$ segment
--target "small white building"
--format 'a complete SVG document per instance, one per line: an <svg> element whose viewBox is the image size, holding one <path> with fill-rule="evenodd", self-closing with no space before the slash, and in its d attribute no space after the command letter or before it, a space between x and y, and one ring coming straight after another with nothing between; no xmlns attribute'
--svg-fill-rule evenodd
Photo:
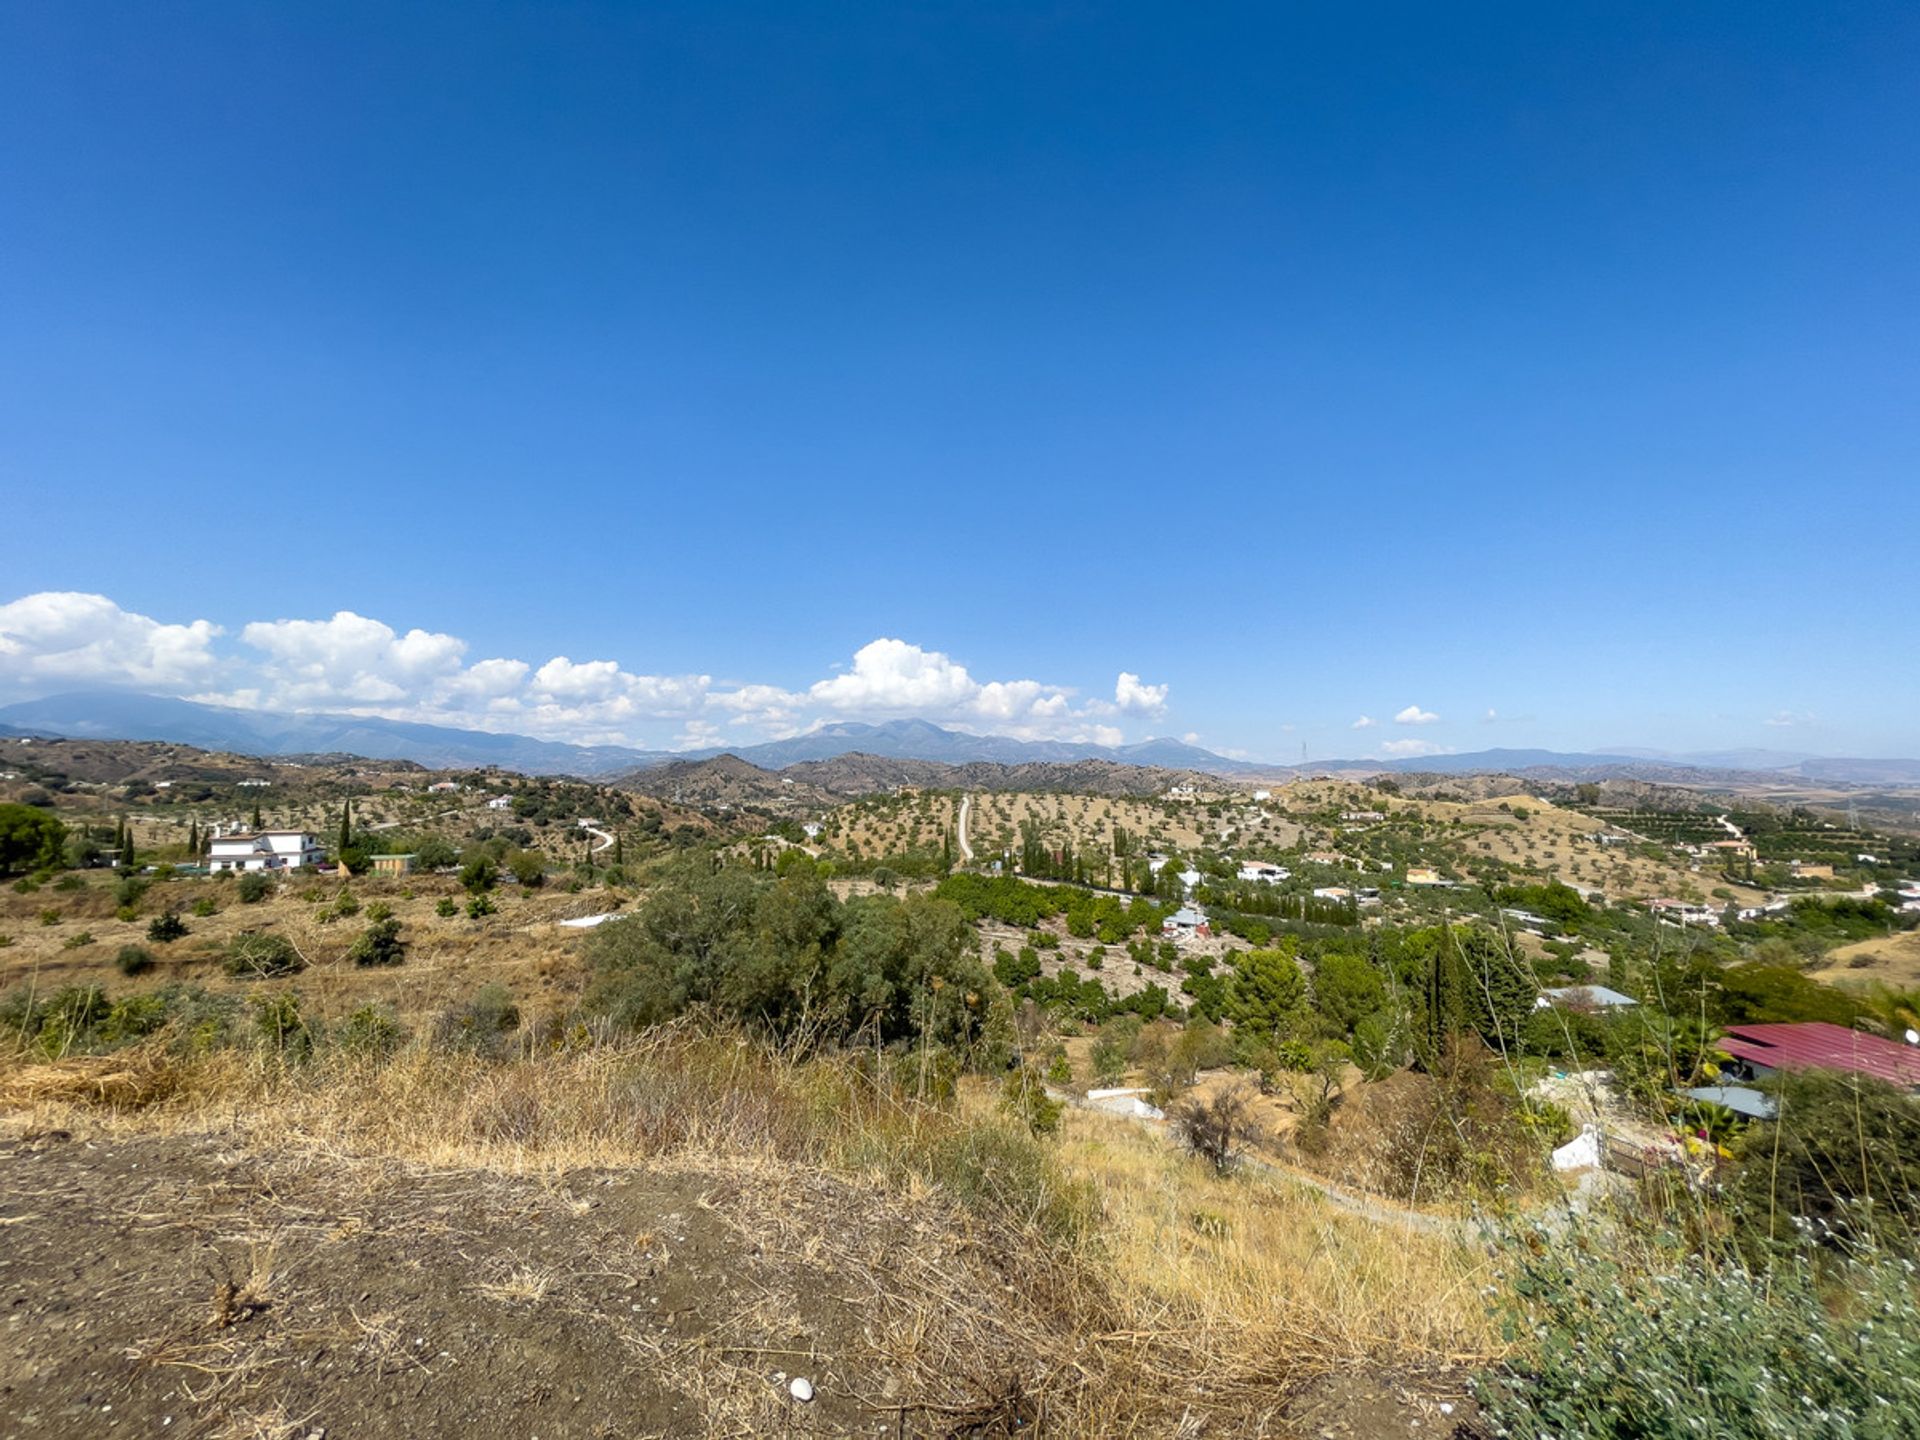
<svg viewBox="0 0 1920 1440"><path fill-rule="evenodd" d="M1262 802L1271 800L1271 794L1270 790L1264 789L1256 789L1252 794L1252 800L1256 802Z"/></svg>
<svg viewBox="0 0 1920 1440"><path fill-rule="evenodd" d="M486 808L497 811L511 810L513 803L513 796L504 794L489 799L486 803Z"/></svg>
<svg viewBox="0 0 1920 1440"><path fill-rule="evenodd" d="M450 781L443 781L430 784L427 788L427 794L444 794L457 793L463 788L458 782Z"/></svg>
<svg viewBox="0 0 1920 1440"><path fill-rule="evenodd" d="M1163 933L1171 937L1180 938L1189 936L1205 938L1212 934L1210 924L1204 912L1193 906L1183 906L1173 915L1163 920Z"/></svg>
<svg viewBox="0 0 1920 1440"><path fill-rule="evenodd" d="M1708 905L1668 898L1660 898L1649 902L1649 908L1656 919L1665 923L1690 926L1718 927L1722 912Z"/></svg>
<svg viewBox="0 0 1920 1440"><path fill-rule="evenodd" d="M294 830L270 830L213 837L209 843L208 863L210 872L237 871L278 871L319 864L325 859L325 852L313 833Z"/></svg>
<svg viewBox="0 0 1920 1440"><path fill-rule="evenodd" d="M1283 882L1290 878L1291 873L1287 868L1271 862L1256 860L1241 861L1238 872L1238 878L1244 882L1276 884Z"/></svg>
<svg viewBox="0 0 1920 1440"><path fill-rule="evenodd" d="M271 786L271 781L263 778L246 778L237 782L238 788L262 788Z"/></svg>

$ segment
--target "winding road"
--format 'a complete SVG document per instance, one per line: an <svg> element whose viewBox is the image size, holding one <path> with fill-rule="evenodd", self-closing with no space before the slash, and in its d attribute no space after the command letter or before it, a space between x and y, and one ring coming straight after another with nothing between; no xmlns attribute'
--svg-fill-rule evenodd
<svg viewBox="0 0 1920 1440"><path fill-rule="evenodd" d="M599 842L593 847L592 854L598 854L613 847L616 838L604 829L599 828L599 822L581 819L576 822L578 827L595 836Z"/></svg>
<svg viewBox="0 0 1920 1440"><path fill-rule="evenodd" d="M957 820L957 843L963 865L970 863L974 860L974 853L968 841L968 825L971 803L971 794L966 794L962 797Z"/></svg>

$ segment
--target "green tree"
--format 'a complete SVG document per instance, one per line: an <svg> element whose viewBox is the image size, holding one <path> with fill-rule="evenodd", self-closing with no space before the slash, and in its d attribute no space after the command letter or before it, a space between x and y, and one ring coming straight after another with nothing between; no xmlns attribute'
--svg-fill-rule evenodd
<svg viewBox="0 0 1920 1440"><path fill-rule="evenodd" d="M1254 1038L1275 1044L1295 1037L1307 1013L1307 986L1290 941L1286 947L1248 951L1236 959L1228 1007L1234 1021Z"/></svg>
<svg viewBox="0 0 1920 1440"><path fill-rule="evenodd" d="M1343 1034L1352 1034L1360 1020L1381 1011L1388 1003L1384 977L1362 956L1336 951L1323 954L1314 967L1313 1006L1332 1028Z"/></svg>

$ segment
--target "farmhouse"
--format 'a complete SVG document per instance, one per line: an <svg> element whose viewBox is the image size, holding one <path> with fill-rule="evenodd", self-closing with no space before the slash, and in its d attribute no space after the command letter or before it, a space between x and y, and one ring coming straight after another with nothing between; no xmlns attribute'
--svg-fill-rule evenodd
<svg viewBox="0 0 1920 1440"><path fill-rule="evenodd" d="M1183 906L1173 915L1166 918L1162 924L1163 933L1174 938L1194 937L1206 938L1212 935L1209 921L1204 912L1193 906Z"/></svg>
<svg viewBox="0 0 1920 1440"><path fill-rule="evenodd" d="M489 799L486 803L486 808L497 811L511 810L513 803L513 796L503 794Z"/></svg>
<svg viewBox="0 0 1920 1440"><path fill-rule="evenodd" d="M1427 867L1408 867L1405 878L1405 883L1411 886L1441 886L1447 884L1435 868Z"/></svg>
<svg viewBox="0 0 1920 1440"><path fill-rule="evenodd" d="M427 794L442 794L457 793L463 788L458 782L450 781L443 781L430 784L427 788Z"/></svg>
<svg viewBox="0 0 1920 1440"><path fill-rule="evenodd" d="M1717 926L1720 922L1720 912L1708 905L1667 898L1657 898L1648 903L1654 917L1666 923L1681 925Z"/></svg>
<svg viewBox="0 0 1920 1440"><path fill-rule="evenodd" d="M1283 882L1291 877L1288 868L1266 861L1250 860L1241 862L1238 871L1238 877L1241 881L1273 884Z"/></svg>
<svg viewBox="0 0 1920 1440"><path fill-rule="evenodd" d="M1787 1069L1821 1069L1864 1074L1907 1089L1920 1090L1920 1046L1899 1043L1826 1022L1748 1024L1728 1027L1718 1047L1734 1059L1734 1070L1744 1072L1739 1078L1758 1078Z"/></svg>
<svg viewBox="0 0 1920 1440"><path fill-rule="evenodd" d="M316 836L308 832L293 830L271 830L214 837L209 843L208 864L210 872L280 870L320 864L325 856Z"/></svg>

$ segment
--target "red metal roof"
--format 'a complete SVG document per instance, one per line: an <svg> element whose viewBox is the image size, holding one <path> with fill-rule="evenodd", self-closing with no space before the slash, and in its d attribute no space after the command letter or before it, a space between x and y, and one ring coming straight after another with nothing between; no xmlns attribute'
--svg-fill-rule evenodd
<svg viewBox="0 0 1920 1440"><path fill-rule="evenodd" d="M1863 1073L1899 1086L1920 1086L1920 1049L1826 1022L1742 1024L1728 1028L1719 1047L1734 1057L1773 1069L1818 1068Z"/></svg>

